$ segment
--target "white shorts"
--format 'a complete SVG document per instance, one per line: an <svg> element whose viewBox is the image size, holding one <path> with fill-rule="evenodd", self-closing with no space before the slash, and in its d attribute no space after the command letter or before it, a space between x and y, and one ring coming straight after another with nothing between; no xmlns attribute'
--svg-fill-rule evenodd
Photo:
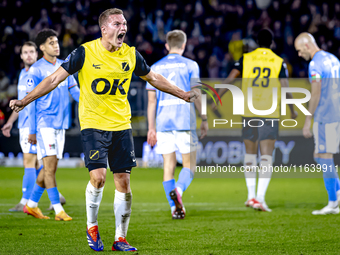
<svg viewBox="0 0 340 255"><path fill-rule="evenodd" d="M324 123L314 122L313 126L313 130L315 147L315 153L330 153L335 154L339 152L340 136L340 122L328 123Z"/></svg>
<svg viewBox="0 0 340 255"><path fill-rule="evenodd" d="M196 151L198 142L196 131L165 131L163 132L157 132L157 140L156 153L159 154L168 154L176 151L177 150L182 154L186 154L191 152L192 151Z"/></svg>
<svg viewBox="0 0 340 255"><path fill-rule="evenodd" d="M38 159L39 160L47 156L51 156L56 155L58 159L62 159L63 149L64 151L65 135L65 130L61 129L45 128L40 128L37 133L37 137L38 151L37 155Z"/></svg>
<svg viewBox="0 0 340 255"><path fill-rule="evenodd" d="M20 128L19 131L19 135L20 145L23 153L26 153L37 154L37 146L35 145L33 145L28 142L29 128L27 127L25 128Z"/></svg>

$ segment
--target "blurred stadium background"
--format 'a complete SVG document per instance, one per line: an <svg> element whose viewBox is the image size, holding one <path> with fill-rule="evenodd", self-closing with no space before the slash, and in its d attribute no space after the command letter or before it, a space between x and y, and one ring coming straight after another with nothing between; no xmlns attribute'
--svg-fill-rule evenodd
<svg viewBox="0 0 340 255"><path fill-rule="evenodd" d="M340 3L335 1L308 0L241 0L179 1L175 0L150 2L130 0L125 1L105 0L1 0L0 5L0 62L0 126L5 123L11 112L8 104L10 100L17 97L16 85L20 71L23 67L20 57L20 47L24 41L35 40L36 33L43 28L54 28L59 34L61 53L60 58L64 59L71 51L83 43L100 37L100 31L97 22L99 14L105 9L115 7L123 9L128 23L128 32L125 38L128 44L136 47L150 66L168 53L164 47L166 32L175 29L180 29L186 32L188 39L185 56L196 61L200 65L201 77L213 79L226 77L234 64L244 53L256 48L255 37L258 31L263 28L270 28L275 36L274 52L283 58L287 64L290 78L307 78L307 63L298 57L293 45L294 39L300 32L307 31L314 35L320 47L340 57ZM142 157L144 143L146 139L147 123L146 115L147 99L144 82L134 76L129 93L137 157ZM67 132L65 156L79 157L82 151L79 135L79 123L77 119L77 104L72 102L72 128ZM13 128L11 138L6 138L0 135L0 157L20 158L20 147L18 141L18 129ZM301 131L288 134L301 135ZM286 145L292 139L287 138Z"/></svg>

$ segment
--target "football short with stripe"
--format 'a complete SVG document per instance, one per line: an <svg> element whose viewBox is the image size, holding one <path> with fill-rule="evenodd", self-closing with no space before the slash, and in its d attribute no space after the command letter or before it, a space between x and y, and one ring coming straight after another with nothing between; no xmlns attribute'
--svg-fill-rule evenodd
<svg viewBox="0 0 340 255"><path fill-rule="evenodd" d="M326 123L318 122L314 122L313 127L314 140L315 148L315 153L330 153L335 154L339 152L340 136L340 122Z"/></svg>
<svg viewBox="0 0 340 255"><path fill-rule="evenodd" d="M62 159L65 141L65 130L63 129L45 128L40 128L37 132L37 152L38 150L37 156L38 160L39 160L47 156L52 156L56 155L58 159Z"/></svg>
<svg viewBox="0 0 340 255"><path fill-rule="evenodd" d="M168 154L176 151L177 150L182 154L186 154L197 150L198 140L198 138L195 130L185 130L183 131L171 131L157 132L157 145L155 149L157 154Z"/></svg>
<svg viewBox="0 0 340 255"><path fill-rule="evenodd" d="M20 145L23 153L26 153L37 154L37 145L33 145L28 142L29 128L27 127L25 128L20 128L19 131L19 135Z"/></svg>
<svg viewBox="0 0 340 255"><path fill-rule="evenodd" d="M81 136L84 154L85 156L85 164L89 171L99 168L107 168L107 161L109 164L110 168L113 173L131 173L131 168L136 166L136 162L132 132L132 130L130 129L119 131L107 131L95 129L85 129L81 131Z"/></svg>

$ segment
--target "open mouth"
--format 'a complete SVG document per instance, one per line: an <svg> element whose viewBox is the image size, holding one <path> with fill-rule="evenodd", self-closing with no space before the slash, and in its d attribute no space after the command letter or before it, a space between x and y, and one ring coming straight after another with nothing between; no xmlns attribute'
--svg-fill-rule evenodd
<svg viewBox="0 0 340 255"><path fill-rule="evenodd" d="M125 34L126 33L120 33L118 36L118 41L121 42L123 41Z"/></svg>

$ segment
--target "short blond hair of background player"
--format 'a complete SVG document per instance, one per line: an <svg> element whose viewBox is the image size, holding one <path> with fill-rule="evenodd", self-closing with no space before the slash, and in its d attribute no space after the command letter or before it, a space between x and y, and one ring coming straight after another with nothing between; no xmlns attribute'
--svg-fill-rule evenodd
<svg viewBox="0 0 340 255"><path fill-rule="evenodd" d="M187 38L187 37L185 33L183 31L179 30L174 30L169 32L168 32L166 36L166 42L169 46L171 48L176 48L180 49L185 42L186 44Z"/></svg>

